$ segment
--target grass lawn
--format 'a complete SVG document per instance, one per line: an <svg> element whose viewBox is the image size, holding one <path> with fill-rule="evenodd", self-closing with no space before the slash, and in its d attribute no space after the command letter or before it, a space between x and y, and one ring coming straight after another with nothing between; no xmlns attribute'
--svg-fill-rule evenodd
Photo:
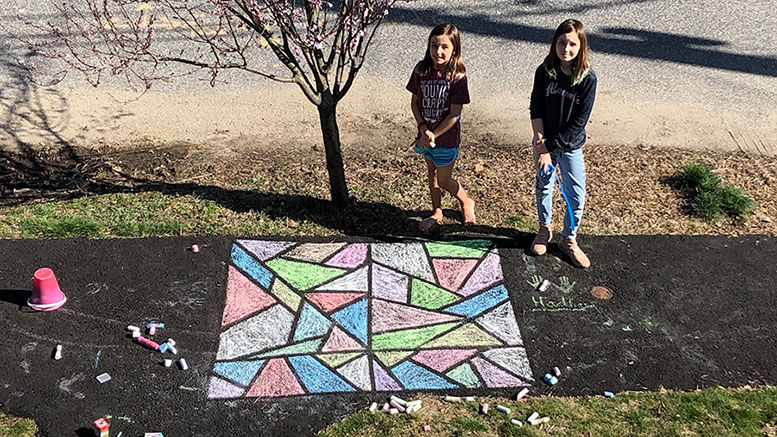
<svg viewBox="0 0 777 437"><path fill-rule="evenodd" d="M0 413L0 437L33 437L37 431L37 427L33 421L26 419L20 419L4 415L5 414Z"/></svg>
<svg viewBox="0 0 777 437"><path fill-rule="evenodd" d="M423 395L404 399L422 399L423 407L418 413L391 415L381 412L360 411L320 432L318 437L463 436L714 436L774 436L777 429L777 388L768 386L755 389L734 389L713 388L688 393L675 391L619 393L612 399L601 396L587 397L529 397L519 402L495 398L477 398L478 403L453 403L444 401L442 397ZM527 424L525 419L535 411L551 419L548 423L536 426ZM489 415L478 414L480 402L487 402L490 406ZM512 409L509 415L495 410L498 403ZM510 423L512 417L525 423L521 428ZM431 431L423 431L424 425L430 425Z"/></svg>

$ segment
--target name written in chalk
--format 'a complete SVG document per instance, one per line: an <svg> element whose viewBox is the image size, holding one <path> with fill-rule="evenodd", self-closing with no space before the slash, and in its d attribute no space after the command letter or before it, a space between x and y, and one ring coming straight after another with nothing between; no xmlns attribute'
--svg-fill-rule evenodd
<svg viewBox="0 0 777 437"><path fill-rule="evenodd" d="M540 296L532 296L532 301L533 305L532 312L551 312L574 311L586 311L597 306L591 303L579 302L574 302L573 298L562 297L560 300L555 300Z"/></svg>

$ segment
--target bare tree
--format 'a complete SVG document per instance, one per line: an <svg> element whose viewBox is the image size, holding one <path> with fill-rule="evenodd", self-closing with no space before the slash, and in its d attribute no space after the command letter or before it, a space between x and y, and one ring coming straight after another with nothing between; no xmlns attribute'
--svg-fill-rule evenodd
<svg viewBox="0 0 777 437"><path fill-rule="evenodd" d="M50 3L58 12L57 21L37 22L20 18L47 36L43 41L25 41L33 51L46 57L64 61L61 78L67 71L80 71L91 85L98 86L105 75L123 76L131 86L148 89L156 82L169 80L176 75L168 66L173 63L189 65L191 70L207 69L213 86L220 71L241 70L280 82L297 84L308 100L317 106L325 149L332 201L339 205L347 204L349 198L343 165L336 111L338 102L346 95L362 66L377 29L395 0L173 0L55 0ZM279 75L259 68L255 51L270 50L289 74ZM186 49L174 52L160 35L173 32L189 44Z"/></svg>

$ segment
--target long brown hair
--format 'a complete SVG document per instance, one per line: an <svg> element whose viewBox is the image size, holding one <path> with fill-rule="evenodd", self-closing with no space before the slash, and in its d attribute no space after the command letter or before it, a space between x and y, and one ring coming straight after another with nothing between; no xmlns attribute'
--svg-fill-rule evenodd
<svg viewBox="0 0 777 437"><path fill-rule="evenodd" d="M572 62L572 84L575 85L582 81L588 73L590 68L590 53L585 28L582 22L574 19L567 19L559 25L554 34L548 55L544 60L543 64L546 71L550 77L555 78L560 68L561 61L556 52L555 47L558 40L561 36L573 31L575 31L580 41L580 48L578 54Z"/></svg>
<svg viewBox="0 0 777 437"><path fill-rule="evenodd" d="M448 23L442 23L433 28L428 38L425 54L422 61L416 65L415 71L419 76L423 76L429 73L434 67L434 62L430 54L431 41L433 37L443 35L447 36L450 40L453 46L453 52L451 58L447 64L445 70L445 76L446 80L453 80L458 77L466 74L466 69L462 61L461 50L461 46L459 32L455 25Z"/></svg>

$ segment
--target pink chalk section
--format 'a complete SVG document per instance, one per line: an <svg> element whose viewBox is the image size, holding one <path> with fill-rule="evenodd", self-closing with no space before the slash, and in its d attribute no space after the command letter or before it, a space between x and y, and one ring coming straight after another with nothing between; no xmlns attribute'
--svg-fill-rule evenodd
<svg viewBox="0 0 777 437"><path fill-rule="evenodd" d="M320 292L313 292L305 294L305 297L325 312L330 312L351 302L365 295L362 293L342 293Z"/></svg>
<svg viewBox="0 0 777 437"><path fill-rule="evenodd" d="M524 382L490 362L479 357L472 360L473 363L489 388L517 387L529 384Z"/></svg>
<svg viewBox="0 0 777 437"><path fill-rule="evenodd" d="M434 269L439 280L439 284L443 287L451 291L456 291L461 285L472 269L477 263L478 259L433 259L432 262Z"/></svg>
<svg viewBox="0 0 777 437"><path fill-rule="evenodd" d="M304 391L286 362L283 358L276 358L268 361L263 370L249 390L246 394L246 397L276 397L297 395L304 394Z"/></svg>
<svg viewBox="0 0 777 437"><path fill-rule="evenodd" d="M469 296L484 288L503 280L503 276L500 263L500 258L496 249L493 249L476 269L466 283L463 288L459 289L456 293L463 296Z"/></svg>
<svg viewBox="0 0 777 437"><path fill-rule="evenodd" d="M372 299L372 332L377 333L426 326L446 322L462 320L462 316L457 316L440 313L378 299Z"/></svg>
<svg viewBox="0 0 777 437"><path fill-rule="evenodd" d="M208 398L212 399L217 398L235 398L240 397L244 394L244 389L220 378L213 376L211 376L208 392Z"/></svg>
<svg viewBox="0 0 777 437"><path fill-rule="evenodd" d="M368 245L361 243L349 245L333 256L330 260L325 263L326 266L345 268L353 268L359 266L365 262L368 250Z"/></svg>
<svg viewBox="0 0 777 437"><path fill-rule="evenodd" d="M339 328L335 326L332 331L328 339L322 349L322 352L353 351L356 350L362 350L366 349L355 340Z"/></svg>
<svg viewBox="0 0 777 437"><path fill-rule="evenodd" d="M477 349L444 349L440 350L428 350L422 351L412 357L412 360L425 365L439 372L443 372L457 364L467 359L476 353Z"/></svg>
<svg viewBox="0 0 777 437"><path fill-rule="evenodd" d="M258 311L270 306L276 302L274 298L268 294L259 286L252 282L232 266L229 266L228 279L226 294L226 302L222 320L222 326L230 324Z"/></svg>

